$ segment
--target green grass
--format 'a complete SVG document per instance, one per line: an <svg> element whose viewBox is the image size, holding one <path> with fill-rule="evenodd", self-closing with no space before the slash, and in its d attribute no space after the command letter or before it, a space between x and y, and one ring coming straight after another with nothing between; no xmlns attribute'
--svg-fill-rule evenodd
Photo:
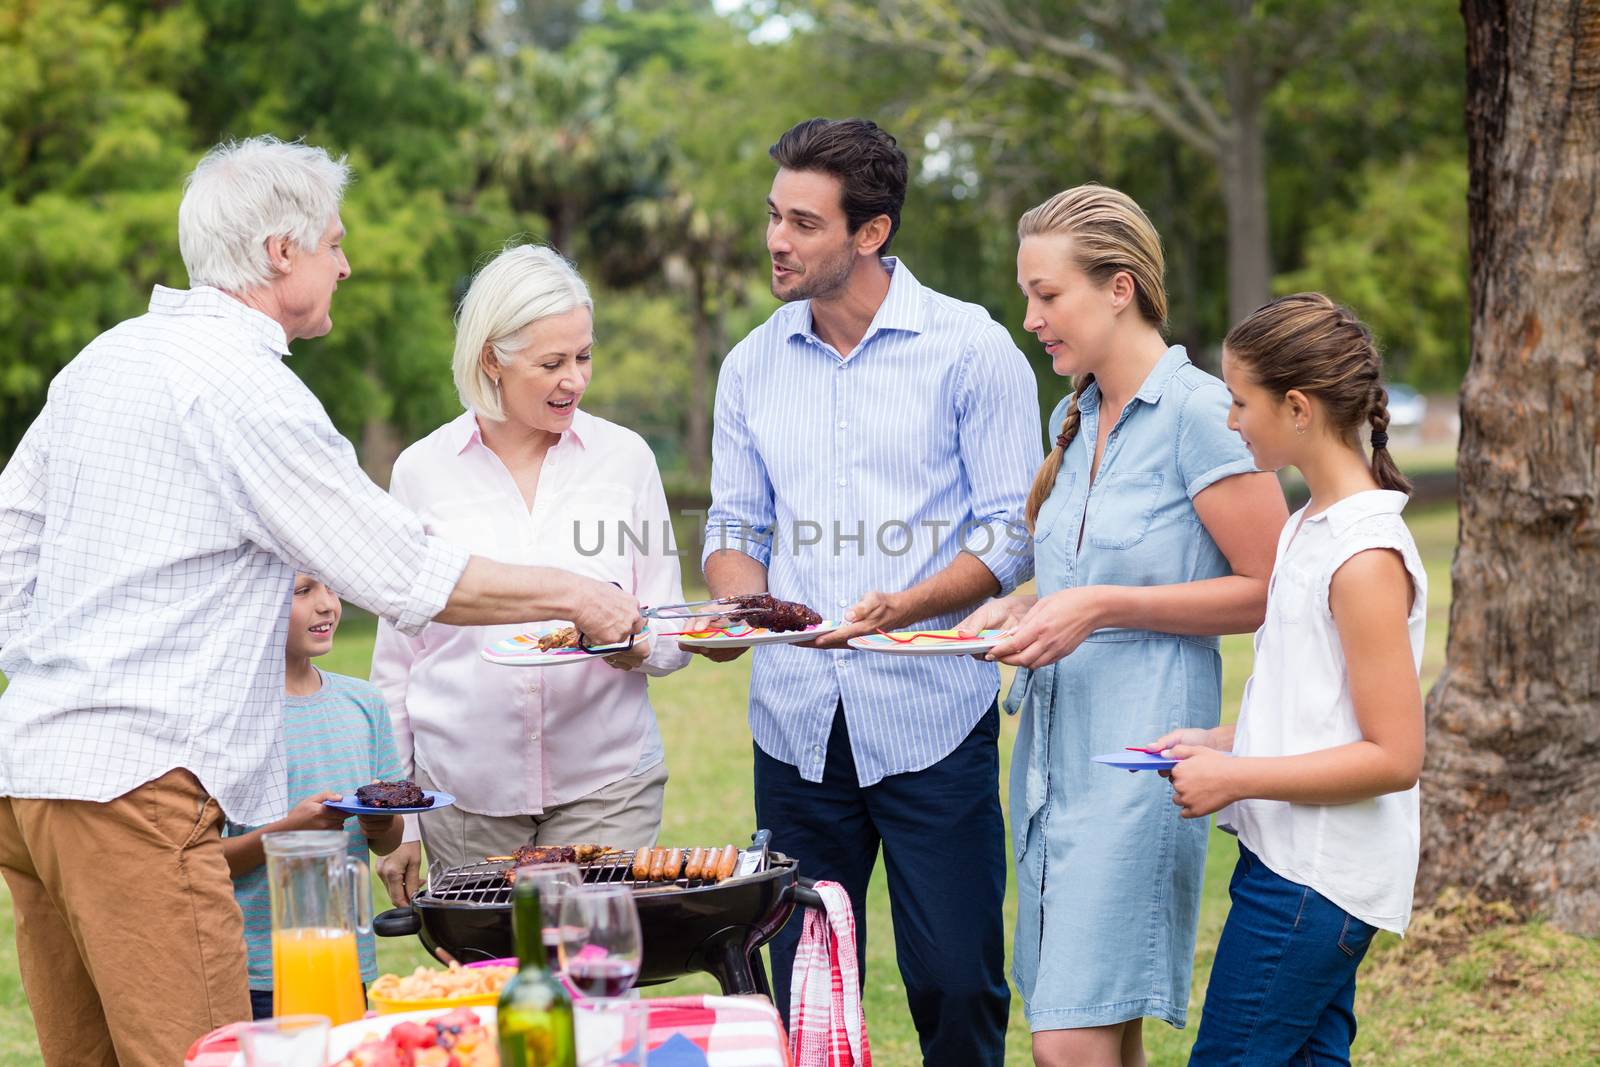
<svg viewBox="0 0 1600 1067"><path fill-rule="evenodd" d="M1469 902L1421 916L1407 941L1382 934L1362 975L1356 1062L1391 1067L1441 1063L1544 1065L1594 1063L1600 1042L1600 945L1538 924L1507 923L1495 910ZM753 826L749 735L744 721L749 659L721 666L698 660L686 670L651 685L673 776L667 788L663 841L744 841ZM914 1064L919 1058L894 957L892 931L881 864L869 896L870 944L865 1004L877 1061L886 1065ZM1236 853L1232 839L1216 832L1211 852L1198 942L1190 1028L1180 1032L1154 1021L1145 1030L1151 1065L1182 1064L1193 1037L1214 947L1227 912L1226 881ZM1446 505L1409 514L1429 575L1430 628L1423 673L1430 682L1442 665L1449 598L1449 569L1456 533L1454 509ZM0 888L0 1064L30 1067L40 1063L17 973L8 896ZM370 619L351 615L325 665L331 670L365 676L374 629ZM1250 638L1238 635L1224 640L1225 717L1234 715L1251 660ZM415 939L379 939L381 969L405 972L428 959ZM1019 1000L1014 997L1007 1063L1029 1064L1029 1039ZM715 991L710 979L698 977L651 989L652 994ZM1016 721L1008 719L1002 725L1002 771L1008 768ZM1015 913L1014 886L1006 901L1008 930ZM375 888L379 908L387 898Z"/></svg>

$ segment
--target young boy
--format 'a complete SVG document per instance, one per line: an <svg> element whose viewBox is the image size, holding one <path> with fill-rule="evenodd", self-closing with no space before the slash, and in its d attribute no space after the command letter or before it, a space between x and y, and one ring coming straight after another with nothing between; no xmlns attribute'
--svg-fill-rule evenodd
<svg viewBox="0 0 1600 1067"><path fill-rule="evenodd" d="M286 690L283 731L290 797L303 797L283 820L257 828L227 823L223 844L244 921L253 1016L258 1019L273 1016L271 921L262 837L265 833L298 830L340 830L349 824L349 856L367 863L369 850L384 856L399 846L403 821L395 816L362 816L357 820L324 806L323 801L349 795L362 785L379 780L394 780L403 777L394 749L387 709L380 692L367 681L317 670L310 659L330 652L342 607L333 592L309 574L298 574L295 579L286 648ZM375 941L370 934L358 938L362 981L369 983L376 978Z"/></svg>

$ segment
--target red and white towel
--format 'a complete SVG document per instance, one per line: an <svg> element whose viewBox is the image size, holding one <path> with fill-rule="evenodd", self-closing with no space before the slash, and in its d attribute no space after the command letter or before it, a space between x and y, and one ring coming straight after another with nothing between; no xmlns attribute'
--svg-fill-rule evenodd
<svg viewBox="0 0 1600 1067"><path fill-rule="evenodd" d="M814 885L825 905L825 913L807 909L792 975L790 1014L790 1053L795 1067L871 1067L871 1056L861 999L854 917L849 898L841 884L822 880Z"/></svg>

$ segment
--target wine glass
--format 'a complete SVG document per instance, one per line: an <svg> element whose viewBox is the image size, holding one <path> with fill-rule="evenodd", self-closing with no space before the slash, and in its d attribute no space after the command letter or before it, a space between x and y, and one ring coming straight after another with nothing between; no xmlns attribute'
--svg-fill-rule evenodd
<svg viewBox="0 0 1600 1067"><path fill-rule="evenodd" d="M542 941L545 947L547 967L554 974L560 974L560 961L559 944L563 936L561 917L561 901L570 888L582 885L581 872L575 864L558 862L524 865L516 869L517 882L530 881L538 886L540 900Z"/></svg>
<svg viewBox="0 0 1600 1067"><path fill-rule="evenodd" d="M638 976L642 952L642 941L637 909L630 886L622 885L585 885L563 891L560 915L562 935L559 943L562 971L568 982L584 996L598 998L618 998L627 993Z"/></svg>

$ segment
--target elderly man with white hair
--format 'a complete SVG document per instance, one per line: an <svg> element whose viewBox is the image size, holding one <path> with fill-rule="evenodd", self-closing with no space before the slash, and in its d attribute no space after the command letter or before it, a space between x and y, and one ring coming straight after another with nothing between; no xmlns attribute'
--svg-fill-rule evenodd
<svg viewBox="0 0 1600 1067"><path fill-rule="evenodd" d="M19 964L47 1065L175 1065L196 1035L250 1015L241 921L219 835L224 816L253 826L280 819L288 809L280 736L285 637L294 574L308 571L409 634L435 619L468 625L569 617L596 643L622 641L642 626L635 599L610 584L552 568L492 562L428 533L414 515L370 482L316 400L283 362L292 341L328 332L333 291L349 274L338 210L349 171L318 148L261 137L217 147L202 160L188 181L179 216L179 240L192 288L156 288L147 314L119 324L90 343L51 383L46 404L0 477L0 667L10 682L0 701L0 866L14 899Z"/></svg>
<svg viewBox="0 0 1600 1067"><path fill-rule="evenodd" d="M476 275L459 313L452 369L465 412L404 451L395 464L390 493L418 512L428 530L469 550L507 560L544 560L619 586L650 604L682 602L680 563L672 545L667 501L653 453L640 435L580 407L595 369L592 299L575 268L550 248L521 244L506 249ZM642 639L624 653L568 665L512 670L484 662L478 651L510 631L435 623L413 638L386 622L380 625L371 674L388 701L401 764L411 764L419 784L453 793L457 803L450 810L407 817L406 843L382 860L379 872L396 903L408 902L421 868L418 832L432 862L455 866L532 843L600 842L623 848L654 844L660 827L667 771L660 734L647 694L647 678L677 671L690 659L673 638Z"/></svg>

